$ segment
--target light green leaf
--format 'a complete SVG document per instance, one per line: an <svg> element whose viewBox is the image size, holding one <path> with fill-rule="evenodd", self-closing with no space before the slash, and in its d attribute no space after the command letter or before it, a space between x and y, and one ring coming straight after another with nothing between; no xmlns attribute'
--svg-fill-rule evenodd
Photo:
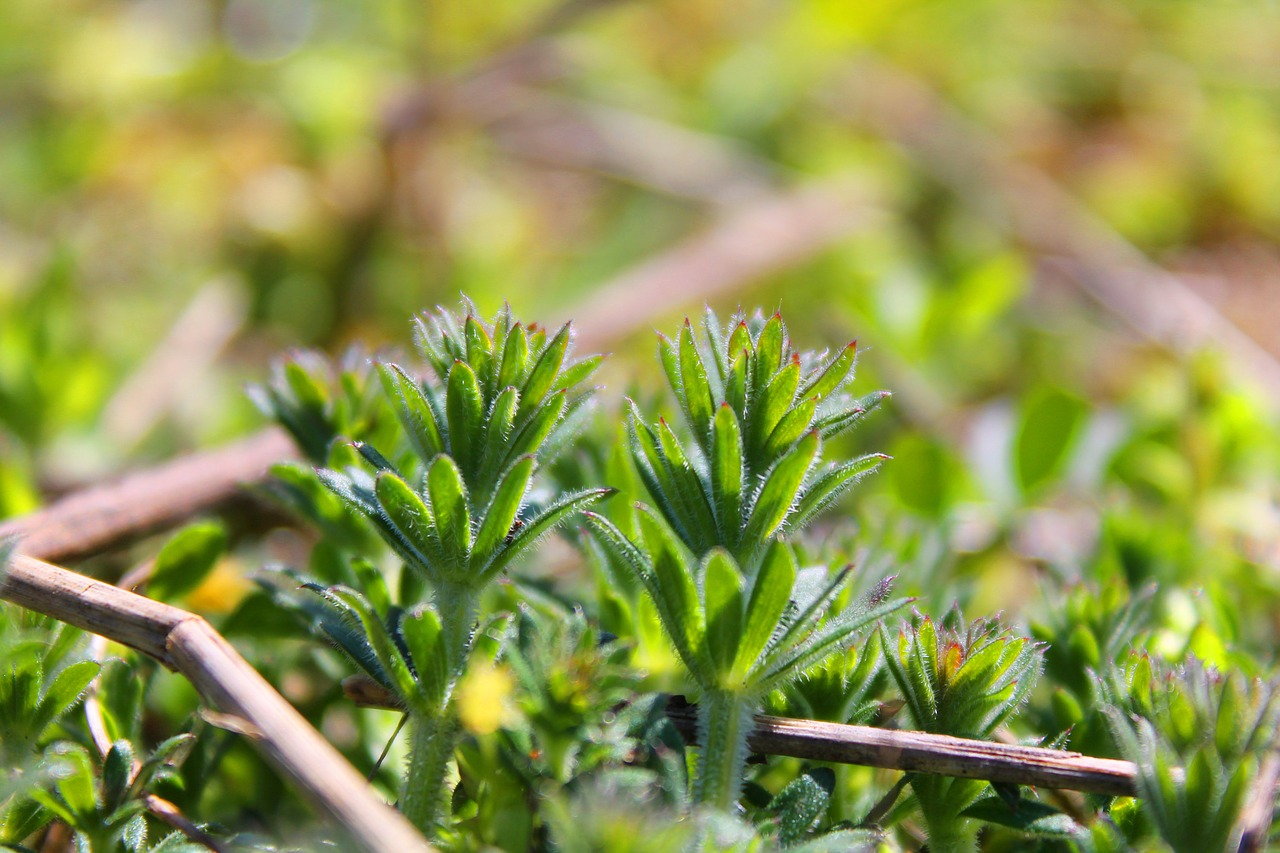
<svg viewBox="0 0 1280 853"><path fill-rule="evenodd" d="M203 522L187 526L169 539L156 558L152 575L147 586L150 596L162 600L171 600L186 594L200 585L214 567L226 549L227 539L222 525L216 522Z"/></svg>
<svg viewBox="0 0 1280 853"><path fill-rule="evenodd" d="M472 542L471 521L466 491L459 468L452 458L442 454L435 458L428 469L427 482L435 524L445 555L451 559L452 567L460 570L467 565Z"/></svg>
<svg viewBox="0 0 1280 853"><path fill-rule="evenodd" d="M804 398L814 396L824 399L840 388L849 377L856 361L857 349L857 341L855 340L839 351L819 372L806 382L800 393Z"/></svg>
<svg viewBox="0 0 1280 853"><path fill-rule="evenodd" d="M522 395L519 414L516 420L522 420L532 412L535 406L539 405L555 385L569 345L571 330L570 324L566 323L548 344L539 357L522 389Z"/></svg>
<svg viewBox="0 0 1280 853"><path fill-rule="evenodd" d="M534 467L534 456L524 456L515 463L503 477L484 513L473 551L473 560L487 561L508 535L517 516L532 478Z"/></svg>
<svg viewBox="0 0 1280 853"><path fill-rule="evenodd" d="M737 418L729 404L724 404L719 407L713 422L711 462L711 492L715 502L715 511L721 539L730 549L737 546L742 524L743 455L741 437Z"/></svg>
<svg viewBox="0 0 1280 853"><path fill-rule="evenodd" d="M706 646L713 669L721 679L729 678L737 654L743 626L743 595L741 574L736 564L725 550L717 548L710 551L704 559L702 569L702 594L706 625ZM727 684L728 689L737 685Z"/></svg>
<svg viewBox="0 0 1280 853"><path fill-rule="evenodd" d="M733 666L734 678L741 678L757 663L777 629L789 603L798 568L792 549L780 540L776 539L771 542L752 585L746 609L744 631Z"/></svg>
<svg viewBox="0 0 1280 853"><path fill-rule="evenodd" d="M695 344L693 330L687 318L678 338L680 376L684 392L685 410L696 438L701 446L705 447L710 440L711 422L715 410L705 366Z"/></svg>
<svg viewBox="0 0 1280 853"><path fill-rule="evenodd" d="M754 504L742 542L743 546L761 542L774 533L786 518L796 500L800 488L819 451L821 442L816 432L810 432L773 466Z"/></svg>
<svg viewBox="0 0 1280 853"><path fill-rule="evenodd" d="M432 458L445 450L438 421L420 385L398 366L393 364L379 364L377 367L385 394L391 402L410 442L419 456L424 460Z"/></svg>
<svg viewBox="0 0 1280 853"><path fill-rule="evenodd" d="M469 471L475 470L485 426L484 413L484 401L475 372L464 362L455 362L449 373L446 397L446 411L449 428L450 453L459 467Z"/></svg>

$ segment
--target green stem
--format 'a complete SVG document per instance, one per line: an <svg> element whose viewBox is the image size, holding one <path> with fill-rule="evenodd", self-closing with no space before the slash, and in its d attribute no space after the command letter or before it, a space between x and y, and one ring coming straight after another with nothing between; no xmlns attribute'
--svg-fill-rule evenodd
<svg viewBox="0 0 1280 853"><path fill-rule="evenodd" d="M441 621L443 649L449 668L449 681L442 706L433 713L411 714L409 719L410 753L400 800L400 809L412 823L429 836L434 835L444 817L449 794L446 781L458 738L458 727L453 696L470 652L472 635L477 617L478 597L475 590L463 584L443 583L436 590L435 605Z"/></svg>
<svg viewBox="0 0 1280 853"><path fill-rule="evenodd" d="M434 602L441 621L442 637L450 668L450 682L448 694L452 695L453 689L465 666L471 647L472 634L477 620L478 606L478 595L476 590L463 583L443 582L436 590Z"/></svg>
<svg viewBox="0 0 1280 853"><path fill-rule="evenodd" d="M911 782L926 826L930 853L975 853L977 849L978 822L962 816L961 812L976 799L982 785L973 780L924 775L916 775Z"/></svg>
<svg viewBox="0 0 1280 853"><path fill-rule="evenodd" d="M457 727L451 702L437 716L411 715L409 722L410 747L408 764L399 803L400 810L413 825L429 836L434 835L442 819L449 792L447 784L449 762L453 757L457 733Z"/></svg>
<svg viewBox="0 0 1280 853"><path fill-rule="evenodd" d="M708 804L727 811L734 810L743 785L743 774L747 753L747 738L753 727L753 719L758 703L754 697L732 692L708 690L701 696L698 706L698 729L701 751L698 759L694 795L695 802Z"/></svg>

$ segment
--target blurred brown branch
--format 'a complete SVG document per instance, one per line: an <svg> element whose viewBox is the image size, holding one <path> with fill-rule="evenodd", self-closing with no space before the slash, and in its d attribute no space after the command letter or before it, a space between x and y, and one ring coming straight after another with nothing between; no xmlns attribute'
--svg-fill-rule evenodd
<svg viewBox="0 0 1280 853"><path fill-rule="evenodd" d="M1001 229L1041 257L1046 266L1057 271L1140 335L1180 355L1205 347L1221 349L1280 405L1280 362L1177 277L1160 268L1045 174L1015 161L994 138L964 118L924 82L871 56L859 61L829 98L832 108L887 139L898 143L926 170Z"/></svg>

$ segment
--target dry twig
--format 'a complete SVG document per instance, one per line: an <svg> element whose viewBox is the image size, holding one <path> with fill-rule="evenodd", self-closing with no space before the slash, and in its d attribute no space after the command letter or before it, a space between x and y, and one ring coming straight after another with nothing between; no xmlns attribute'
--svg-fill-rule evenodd
<svg viewBox="0 0 1280 853"><path fill-rule="evenodd" d="M260 733L253 744L326 815L332 815L362 849L374 853L402 853L432 849L399 813L375 796L361 775L202 618L19 553L13 557L0 582L0 598L134 648L186 676L203 696L224 712L244 719Z"/></svg>

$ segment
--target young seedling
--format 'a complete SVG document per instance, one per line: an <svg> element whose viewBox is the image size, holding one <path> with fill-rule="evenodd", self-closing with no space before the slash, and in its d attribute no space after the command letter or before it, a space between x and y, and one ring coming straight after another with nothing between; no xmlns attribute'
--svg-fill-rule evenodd
<svg viewBox="0 0 1280 853"><path fill-rule="evenodd" d="M1193 658L1174 670L1153 663L1150 658L1136 654L1111 678L1113 705L1103 709L1121 755L1137 765L1137 789L1143 811L1165 843L1176 853L1237 849L1237 820L1258 777L1261 759L1278 746L1277 727L1280 723L1280 686L1275 681L1247 680L1236 674L1223 675Z"/></svg>
<svg viewBox="0 0 1280 853"><path fill-rule="evenodd" d="M878 590L869 600L827 619L826 613L847 579L847 570L812 591L800 588L795 556L779 535L799 529L884 458L875 454L818 471L823 439L849 428L886 395L880 392L855 403L839 392L851 378L857 348L851 344L829 359L793 351L780 315L731 322L726 329L709 309L699 338L688 320L674 343L660 338L659 357L694 440L684 444L664 419L651 427L631 404L629 440L635 465L658 510L641 509L634 541L601 515L587 515L617 565L636 579L652 602L683 666L699 691L699 753L694 800L732 811L742 788L747 736L767 692L795 681L804 671L849 642L862 629L906 602L886 602L887 586Z"/></svg>
<svg viewBox="0 0 1280 853"><path fill-rule="evenodd" d="M822 467L822 442L853 427L889 394L878 391L855 401L842 391L853 378L857 342L851 343L829 358L793 350L780 314L748 321L739 315L725 328L709 309L698 334L688 320L674 342L660 337L659 355L669 384L692 435L692 443L682 442L664 419L650 426L632 403L629 421L631 451L641 478L663 518L692 552L702 555L714 547L723 547L750 576L774 534L798 531L886 458L880 453Z"/></svg>
<svg viewBox="0 0 1280 853"><path fill-rule="evenodd" d="M905 701L905 707L914 725L924 732L984 740L1016 712L1032 691L1043 665L1043 646L1028 639L1013 635L994 620L979 620L966 627L958 612L953 610L942 627L919 615L901 629L895 643L882 626L881 631L887 666ZM979 780L915 774L910 783L927 827L930 850L936 853L966 853L977 849L978 822L963 814L984 792L988 783Z"/></svg>
<svg viewBox="0 0 1280 853"><path fill-rule="evenodd" d="M438 381L425 383L391 362L376 364L384 395L399 421L414 458L413 469L402 470L368 442L354 445L363 464L319 470L320 480L349 507L366 519L411 572L430 587L434 610L411 601L395 608L377 570L357 571L361 588L312 586L344 617L321 624L359 666L398 696L409 717L411 752L400 805L412 822L429 831L437 826L444 809L446 772L456 739L452 694L470 650L481 594L509 565L564 519L610 493L606 488L567 493L535 509L527 501L536 467L565 446L592 392L578 389L600 363L599 356L568 362L571 333L568 323L550 338L543 330L516 323L505 306L490 325L482 322L468 302L462 320L443 310L417 320L415 340Z"/></svg>

